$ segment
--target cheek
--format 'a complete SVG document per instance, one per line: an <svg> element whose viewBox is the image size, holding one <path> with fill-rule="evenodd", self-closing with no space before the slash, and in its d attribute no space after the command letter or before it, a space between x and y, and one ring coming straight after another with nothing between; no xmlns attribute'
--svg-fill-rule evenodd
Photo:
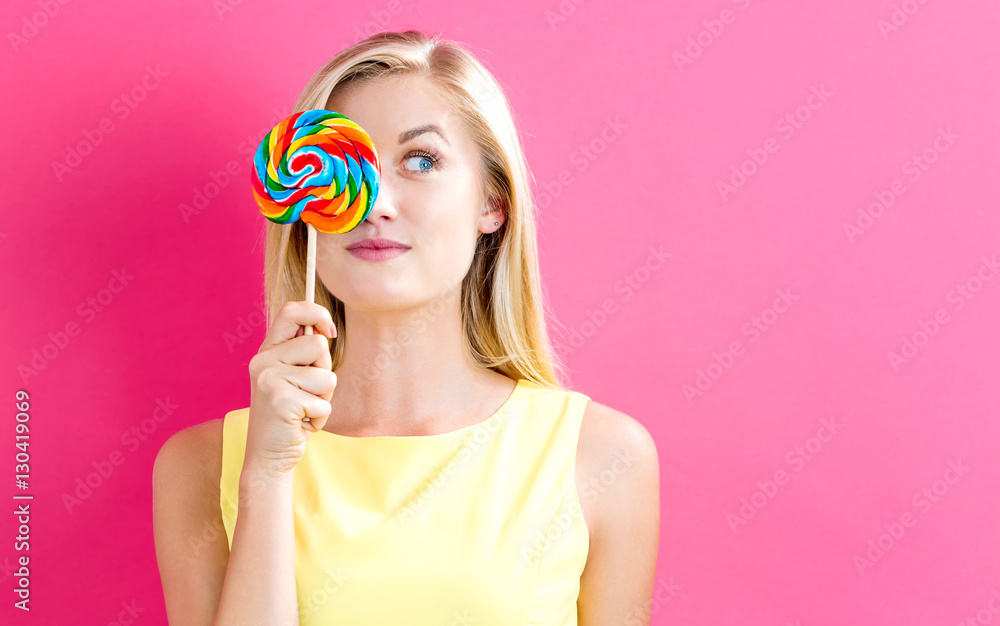
<svg viewBox="0 0 1000 626"><path fill-rule="evenodd" d="M340 235L331 235L318 232L316 244L316 261L317 269L326 266L338 266L342 261L343 255L348 254L343 248L344 244L340 241Z"/></svg>
<svg viewBox="0 0 1000 626"><path fill-rule="evenodd" d="M452 246L463 246L462 240L475 236L482 207L478 206L478 195L472 187L465 184L463 179L453 179L423 190L420 195L411 197L405 212L407 221L420 231L428 240Z"/></svg>
<svg viewBox="0 0 1000 626"><path fill-rule="evenodd" d="M470 221L467 206L461 210L452 204L447 210L436 210L421 217L419 225L414 225L421 233L417 241L423 244L417 259L416 272L429 276L446 277L449 282L460 280L470 266L476 243L474 224Z"/></svg>

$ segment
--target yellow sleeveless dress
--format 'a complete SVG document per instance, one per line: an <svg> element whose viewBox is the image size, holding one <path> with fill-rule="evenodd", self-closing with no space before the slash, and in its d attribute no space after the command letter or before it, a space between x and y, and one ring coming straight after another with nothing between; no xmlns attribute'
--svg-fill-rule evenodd
<svg viewBox="0 0 1000 626"><path fill-rule="evenodd" d="M294 474L293 487L296 586L301 625L516 626L576 625L579 584L590 546L574 478L577 443L584 409L589 397L577 391L550 389L521 378L505 404L487 420L466 428L430 436L349 437L323 431L312 434ZM225 414L220 505L230 548L237 515L239 477L244 457L249 407Z"/></svg>

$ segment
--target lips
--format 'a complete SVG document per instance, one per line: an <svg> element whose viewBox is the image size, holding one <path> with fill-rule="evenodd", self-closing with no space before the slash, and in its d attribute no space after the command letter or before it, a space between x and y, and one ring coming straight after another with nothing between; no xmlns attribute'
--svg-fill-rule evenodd
<svg viewBox="0 0 1000 626"><path fill-rule="evenodd" d="M409 246L393 240L384 238L367 238L351 244L348 246L348 250L365 249L379 250L388 249L409 249Z"/></svg>

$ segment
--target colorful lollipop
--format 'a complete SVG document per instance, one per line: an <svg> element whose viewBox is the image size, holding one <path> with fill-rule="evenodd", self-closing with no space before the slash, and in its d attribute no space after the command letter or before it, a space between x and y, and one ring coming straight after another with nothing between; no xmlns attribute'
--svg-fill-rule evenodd
<svg viewBox="0 0 1000 626"><path fill-rule="evenodd" d="M286 224L299 219L325 233L338 234L350 231L366 218L377 196L380 179L380 164L372 141L362 128L342 114L324 110L309 110L291 115L281 122L264 137L255 155L252 182L254 195L261 212L274 223Z"/></svg>
<svg viewBox="0 0 1000 626"><path fill-rule="evenodd" d="M300 219L307 224L308 236L306 290L307 301L314 302L316 230L331 234L347 233L364 221L370 212L378 193L381 173L379 160L372 140L362 128L344 115L326 110L307 110L290 116L278 124L264 137L255 154L252 181L253 194L262 214L274 223L287 224ZM313 334L310 326L305 329L305 334Z"/></svg>

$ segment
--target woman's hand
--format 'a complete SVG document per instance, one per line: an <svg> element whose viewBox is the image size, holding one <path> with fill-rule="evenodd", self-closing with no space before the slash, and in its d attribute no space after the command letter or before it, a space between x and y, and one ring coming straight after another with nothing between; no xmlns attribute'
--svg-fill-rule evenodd
<svg viewBox="0 0 1000 626"><path fill-rule="evenodd" d="M333 372L329 341L337 334L329 311L320 305L303 301L290 301L282 306L258 352L250 361L251 398L247 439L244 463L277 475L290 475L304 454L306 443L313 432L322 428L330 414L332 394L336 386L336 376ZM318 334L304 335L304 326L314 326Z"/></svg>

